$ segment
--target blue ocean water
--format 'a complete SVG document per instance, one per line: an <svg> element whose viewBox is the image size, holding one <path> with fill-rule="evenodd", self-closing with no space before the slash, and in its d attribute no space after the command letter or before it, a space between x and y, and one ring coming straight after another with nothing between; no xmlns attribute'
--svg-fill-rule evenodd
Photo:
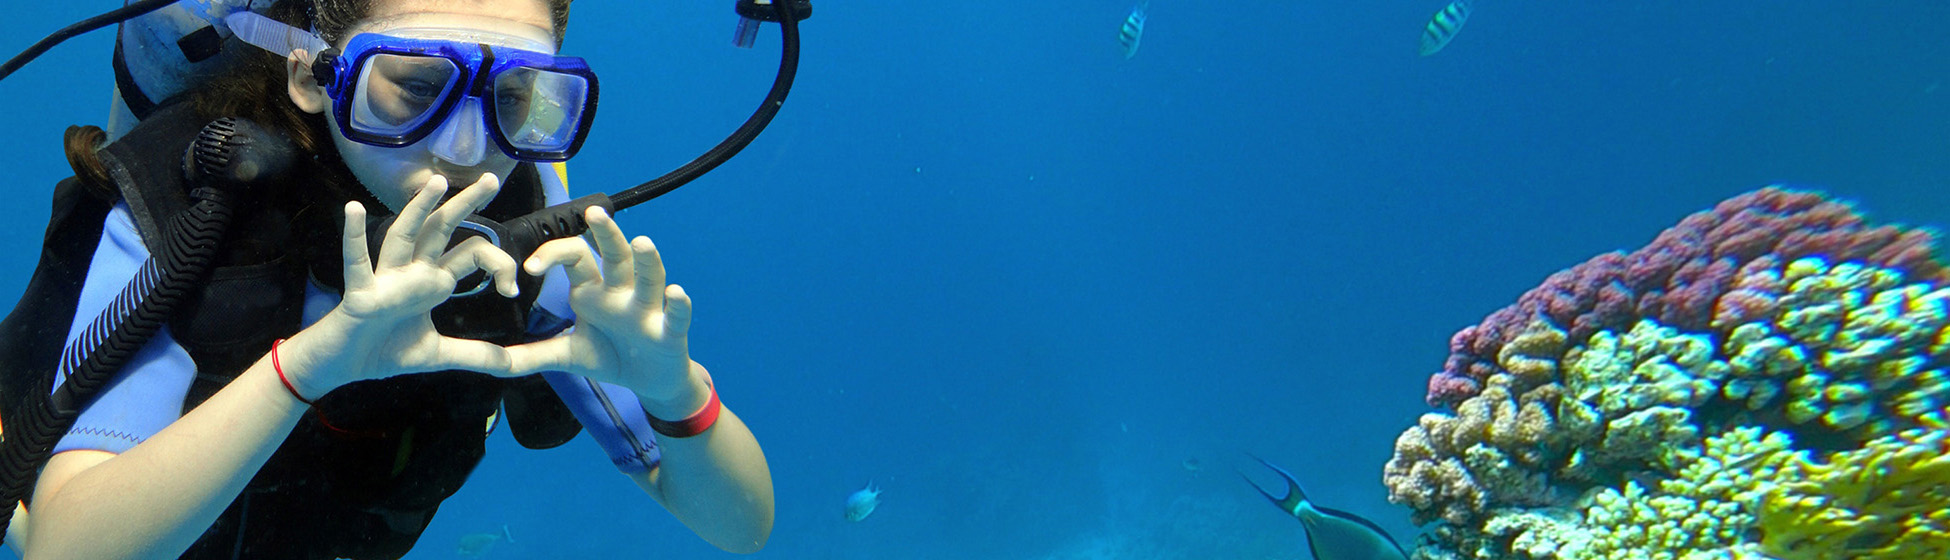
<svg viewBox="0 0 1950 560"><path fill-rule="evenodd" d="M1395 437L1422 412L1425 377L1440 367L1449 338L1557 270L1604 251L1638 247L1683 215L1776 181L1824 188L1891 222L1950 222L1950 46L1939 34L1950 4L1938 2L1482 2L1454 42L1433 57L1416 56L1417 36L1442 1L1268 3L1152 2L1141 51L1126 61L1115 40L1129 1L959 3L824 2L806 24L800 81L773 127L737 159L681 191L620 215L626 232L652 236L698 306L691 350L765 447L777 490L778 521L763 559L1306 559L1300 526L1268 505L1231 471L1261 475L1249 452L1294 470L1317 502L1370 517L1408 544L1416 531L1379 481ZM730 47L731 3L604 2L576 5L566 51L588 58L604 79L598 127L571 168L571 189L615 191L659 175L708 148L746 116L771 80L779 40L769 27L751 52ZM410 558L453 559L463 535L509 529L516 541L497 544L484 558L729 558L690 534L617 473L586 437L554 450L528 451L497 433L485 464L445 507ZM57 141L67 124L103 124L111 85L106 32L71 41L0 85L13 217L0 222L1 301L16 300L35 262L52 184L69 173ZM0 24L0 54L116 3L48 2L18 4ZM841 517L845 496L872 481L885 490L880 510L859 524Z"/></svg>

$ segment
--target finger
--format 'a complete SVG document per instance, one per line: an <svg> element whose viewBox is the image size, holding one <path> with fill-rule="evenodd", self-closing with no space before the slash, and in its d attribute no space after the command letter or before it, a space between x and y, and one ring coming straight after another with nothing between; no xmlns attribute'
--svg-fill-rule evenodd
<svg viewBox="0 0 1950 560"><path fill-rule="evenodd" d="M549 371L559 371L580 375L588 369L576 361L570 337L558 336L547 339L506 348L510 361L509 371L516 376Z"/></svg>
<svg viewBox="0 0 1950 560"><path fill-rule="evenodd" d="M633 280L631 265L630 244L612 218L599 207L593 206L585 210L584 217L589 226L587 233L594 241L595 249L601 257L601 271L606 288L614 290L629 286Z"/></svg>
<svg viewBox="0 0 1950 560"><path fill-rule="evenodd" d="M369 288L373 283L373 266L369 257L366 236L366 215L363 207L358 201L348 201L344 208L344 220L342 238L342 259L344 263L343 274L344 291L348 293Z"/></svg>
<svg viewBox="0 0 1950 560"><path fill-rule="evenodd" d="M691 322L693 308L691 300L686 291L679 285L670 285L665 291L665 297L668 303L665 309L667 323L671 333L683 337L687 332Z"/></svg>
<svg viewBox="0 0 1950 560"><path fill-rule="evenodd" d="M539 276L553 266L564 266L572 287L580 287L590 282L599 280L599 272L588 244L579 237L571 237L547 242L537 249L524 263L524 268L529 274Z"/></svg>
<svg viewBox="0 0 1950 560"><path fill-rule="evenodd" d="M434 175L405 205L388 228L381 246L378 264L383 267L396 267L404 264L413 258L416 238L426 219L447 188L446 180L441 175Z"/></svg>
<svg viewBox="0 0 1950 560"><path fill-rule="evenodd" d="M477 340L442 337L439 344L439 349L431 364L427 364L425 371L452 370L462 370L486 373L500 377L512 377L510 354L506 348L492 343Z"/></svg>
<svg viewBox="0 0 1950 560"><path fill-rule="evenodd" d="M655 245L648 237L640 236L629 243L633 254L636 282L635 297L637 303L647 309L661 309L664 304L666 273L658 250Z"/></svg>
<svg viewBox="0 0 1950 560"><path fill-rule="evenodd" d="M445 251L453 232L462 221L492 200L500 187L499 179L494 174L486 173L477 181L440 206L429 216L427 223L416 239L416 258L434 259Z"/></svg>
<svg viewBox="0 0 1950 560"><path fill-rule="evenodd" d="M514 297L518 291L515 280L517 269L514 259L504 251L482 238L477 237L468 239L438 258L436 265L444 269L456 279L462 278L477 270L485 271L494 280L498 292L507 297Z"/></svg>

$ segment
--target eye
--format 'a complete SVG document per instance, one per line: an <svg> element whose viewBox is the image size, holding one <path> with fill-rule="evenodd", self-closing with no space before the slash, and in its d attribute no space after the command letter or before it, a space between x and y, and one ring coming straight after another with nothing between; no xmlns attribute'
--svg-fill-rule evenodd
<svg viewBox="0 0 1950 560"><path fill-rule="evenodd" d="M505 108L512 108L526 106L529 100L528 92L524 90L514 90L512 91L504 91L495 93L495 98L498 105Z"/></svg>
<svg viewBox="0 0 1950 560"><path fill-rule="evenodd" d="M444 84L423 80L414 79L402 81L398 84L401 90L413 96L424 98L436 96L441 92Z"/></svg>

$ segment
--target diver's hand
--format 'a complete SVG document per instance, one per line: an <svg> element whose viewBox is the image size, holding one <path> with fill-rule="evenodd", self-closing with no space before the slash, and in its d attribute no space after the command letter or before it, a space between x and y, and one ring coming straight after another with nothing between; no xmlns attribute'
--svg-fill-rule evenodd
<svg viewBox="0 0 1950 560"><path fill-rule="evenodd" d="M490 343L442 336L435 330L429 311L449 298L459 279L481 269L492 275L499 293L511 297L517 292L515 262L507 253L478 237L446 249L456 225L494 197L500 185L498 177L488 174L444 204L439 202L447 189L446 180L436 174L405 206L385 233L376 262L369 257L365 210L357 201L346 204L343 236L344 296L339 306L282 345L279 352L292 384L304 395L313 399L346 382L455 368L504 375L511 365L505 348Z"/></svg>
<svg viewBox="0 0 1950 560"><path fill-rule="evenodd" d="M570 304L576 315L576 327L564 336L508 348L515 372L563 371L629 388L648 401L670 403L699 393L702 370L688 355L687 334L692 315L692 301L680 286L665 284L665 270L658 250L647 236L628 241L610 216L597 206L584 212L600 263L583 237L552 240L541 246L523 265L528 274L540 275L555 266L564 266L571 285Z"/></svg>

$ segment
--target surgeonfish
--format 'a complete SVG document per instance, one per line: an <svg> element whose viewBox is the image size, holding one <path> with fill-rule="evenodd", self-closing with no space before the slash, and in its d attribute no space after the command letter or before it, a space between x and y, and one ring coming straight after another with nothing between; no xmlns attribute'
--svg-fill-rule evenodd
<svg viewBox="0 0 1950 560"><path fill-rule="evenodd" d="M880 502L879 496L881 492L871 481L866 487L853 493L846 498L844 514L849 521L858 522L864 520L876 509Z"/></svg>
<svg viewBox="0 0 1950 560"><path fill-rule="evenodd" d="M1130 59L1134 57L1139 47L1147 17L1148 0L1139 0L1125 20L1118 37L1119 43L1125 59Z"/></svg>
<svg viewBox="0 0 1950 560"><path fill-rule="evenodd" d="M1283 477L1287 483L1287 495L1278 498L1247 477L1247 482L1282 510L1300 521L1308 537L1309 548L1315 560L1407 560L1408 554L1387 533L1374 523L1352 513L1314 505L1306 497L1294 476L1278 466L1255 456L1254 458Z"/></svg>
<svg viewBox="0 0 1950 560"><path fill-rule="evenodd" d="M1428 56L1434 54L1444 48L1460 30L1474 10L1470 0L1452 0L1447 6L1435 13L1426 27L1420 42L1420 56Z"/></svg>

